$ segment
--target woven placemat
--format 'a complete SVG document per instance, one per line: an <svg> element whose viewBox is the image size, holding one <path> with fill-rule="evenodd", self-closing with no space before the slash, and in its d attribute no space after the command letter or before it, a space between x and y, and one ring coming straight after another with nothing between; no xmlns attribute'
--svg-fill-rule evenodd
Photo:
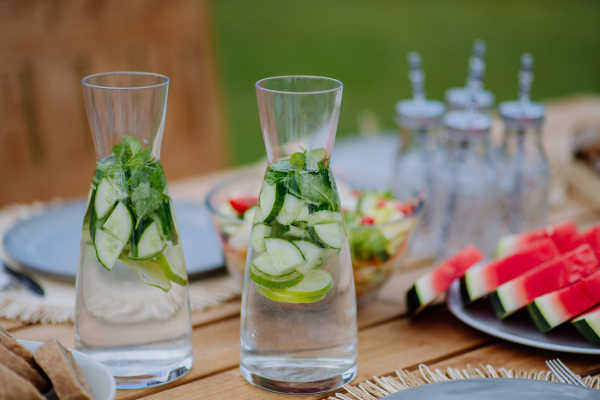
<svg viewBox="0 0 600 400"><path fill-rule="evenodd" d="M19 287L9 289L0 292L0 318L17 319L29 323L61 323L74 321L75 285L56 281L35 275L36 281L44 288L45 296L40 298ZM200 312L229 300L238 298L241 294L241 285L233 278L229 276L221 276L190 283L189 286L190 304L192 312ZM20 269L20 265L6 254L2 244L4 235L10 228L20 221L30 218L52 208L62 205L62 200L56 200L49 202L36 202L29 204L14 204L3 207L0 211L0 259L8 265L16 269Z"/></svg>
<svg viewBox="0 0 600 400"><path fill-rule="evenodd" d="M497 369L490 365L473 367L469 364L464 368L460 369L448 367L445 372L439 369L431 370L427 365L420 364L417 371L411 372L407 370L397 369L394 376L373 377L372 379L356 385L344 385L345 393L337 393L322 400L374 400L383 398L395 392L430 383L463 379L490 378L514 378L544 380L558 382L553 374L547 370L536 371L536 370L529 371L501 368ZM600 389L600 377L587 376L581 379L591 388Z"/></svg>

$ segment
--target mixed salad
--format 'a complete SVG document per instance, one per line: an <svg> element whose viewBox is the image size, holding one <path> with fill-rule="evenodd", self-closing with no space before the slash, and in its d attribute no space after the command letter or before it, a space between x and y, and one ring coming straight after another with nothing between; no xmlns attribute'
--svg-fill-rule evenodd
<svg viewBox="0 0 600 400"><path fill-rule="evenodd" d="M88 204L84 220L82 239L86 245L88 259L96 260L110 272L119 260L136 271L142 282L160 288L167 293L171 288L171 281L180 285L187 285L187 277L180 240L171 200L167 193L167 186L162 166L159 160L153 157L149 147L142 151L140 142L132 136L124 136L123 142L112 147L112 155L97 163L88 198Z"/></svg>

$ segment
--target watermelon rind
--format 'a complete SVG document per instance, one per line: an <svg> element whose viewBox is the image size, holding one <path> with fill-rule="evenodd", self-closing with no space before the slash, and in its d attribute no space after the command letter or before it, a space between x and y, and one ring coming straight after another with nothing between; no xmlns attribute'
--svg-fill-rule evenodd
<svg viewBox="0 0 600 400"><path fill-rule="evenodd" d="M465 304L469 304L489 293L484 274L485 270L485 266L490 262L485 260L477 263L470 268L461 279L461 291Z"/></svg>
<svg viewBox="0 0 600 400"><path fill-rule="evenodd" d="M420 300L417 291L416 284L407 292L406 297L407 305L409 314L414 316L415 315L422 310L425 306Z"/></svg>
<svg viewBox="0 0 600 400"><path fill-rule="evenodd" d="M536 327L540 332L544 333L553 328L548 322L546 318L536 303L537 302L533 302L527 306L528 312Z"/></svg>
<svg viewBox="0 0 600 400"><path fill-rule="evenodd" d="M498 291L493 291L489 296L490 301L492 305L494 311L498 319L503 319L505 318L509 315L504 307L501 299L498 293Z"/></svg>
<svg viewBox="0 0 600 400"><path fill-rule="evenodd" d="M460 284L460 292L463 303L463 304L467 305L471 303L472 302L470 299L468 292L465 276L464 276L459 279Z"/></svg>
<svg viewBox="0 0 600 400"><path fill-rule="evenodd" d="M592 344L596 344L600 343L600 330L598 326L594 327L584 318L572 321L572 325L579 331L586 340Z"/></svg>

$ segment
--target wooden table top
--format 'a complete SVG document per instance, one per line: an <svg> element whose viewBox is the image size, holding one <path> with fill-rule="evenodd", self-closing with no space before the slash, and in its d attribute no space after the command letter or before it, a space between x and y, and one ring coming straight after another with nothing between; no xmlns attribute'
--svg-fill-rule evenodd
<svg viewBox="0 0 600 400"><path fill-rule="evenodd" d="M426 263L406 263L400 272L393 276L374 301L358 310L358 374L351 384L356 384L376 376L392 374L398 368L415 370L421 362L436 368L454 367L461 368L468 364L531 370L545 370L544 360L559 357L577 373L594 375L600 372L600 358L596 357L554 352L527 347L503 341L472 329L454 318L443 305L429 308L413 321L405 316L405 292L430 264ZM142 399L146 400L173 399L276 399L284 396L258 389L245 381L238 368L239 356L240 300L234 300L204 312L192 314L194 366L187 375L169 385L143 390L118 390L117 399ZM16 321L0 320L1 324L18 339L44 341L54 337L70 348L74 348L74 330L72 324L46 325L29 325ZM600 221L600 205L585 193L572 190L568 203L552 213L551 222L572 218L583 228ZM171 185L173 197L200 200L214 183L232 172L229 171L177 182ZM320 399L328 396L322 394L295 398ZM257 171L264 171L261 166L256 166Z"/></svg>

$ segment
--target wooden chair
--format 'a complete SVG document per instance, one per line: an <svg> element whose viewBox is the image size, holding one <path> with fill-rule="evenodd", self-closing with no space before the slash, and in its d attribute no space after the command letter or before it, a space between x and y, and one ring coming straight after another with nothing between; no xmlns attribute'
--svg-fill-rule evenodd
<svg viewBox="0 0 600 400"><path fill-rule="evenodd" d="M87 75L101 72L134 70L161 73L171 78L167 118L161 158L169 180L220 168L226 165L225 143L216 76L213 63L206 0L5 0L0 2L0 205L11 202L83 195L87 193L95 163L95 155L86 115L80 80Z"/></svg>

